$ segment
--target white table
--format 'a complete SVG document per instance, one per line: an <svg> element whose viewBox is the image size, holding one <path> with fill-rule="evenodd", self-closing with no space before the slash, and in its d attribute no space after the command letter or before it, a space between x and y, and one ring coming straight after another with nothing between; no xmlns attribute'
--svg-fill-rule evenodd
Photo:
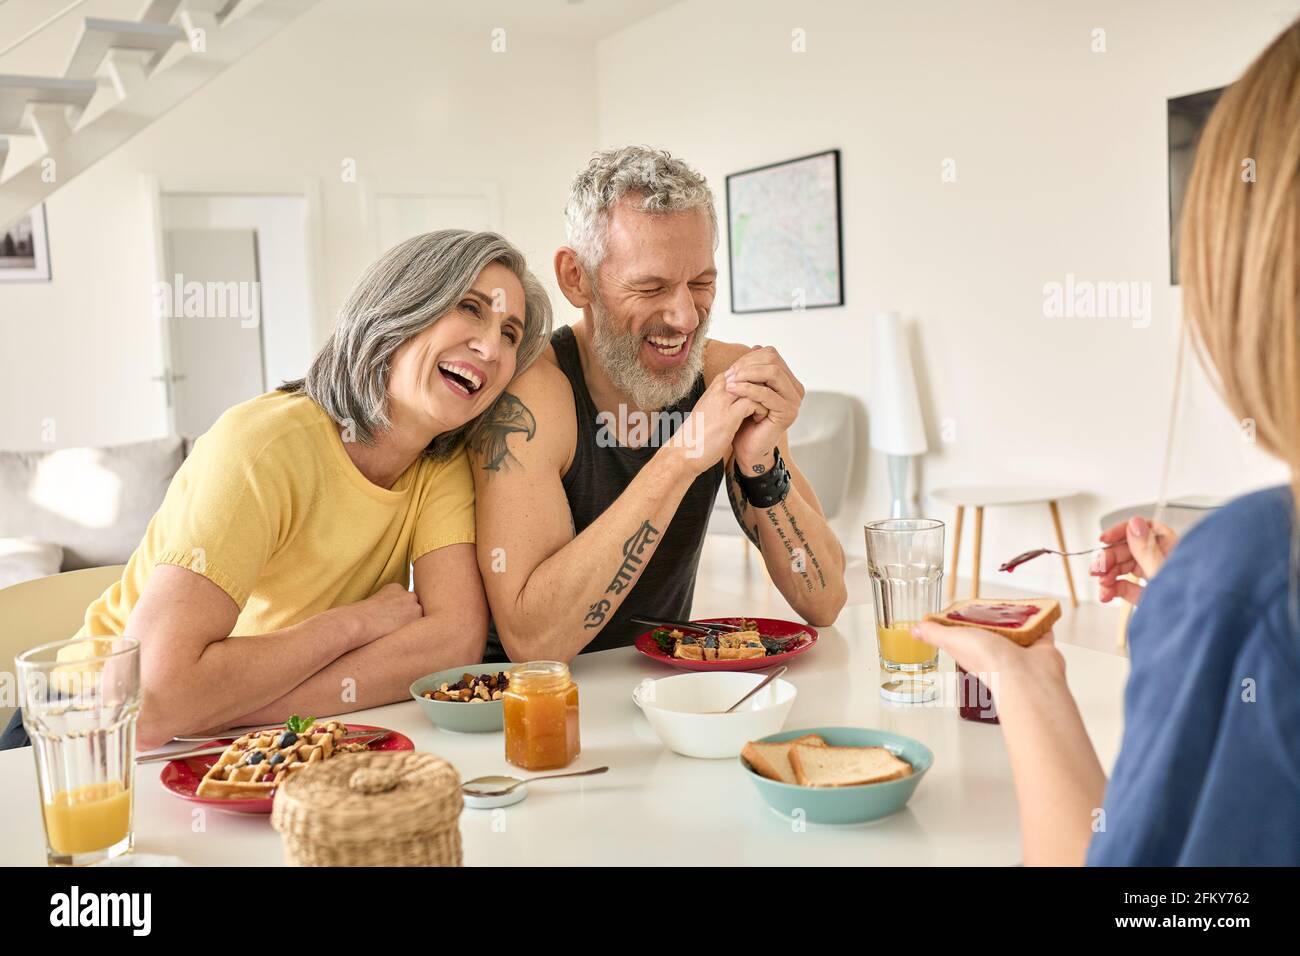
<svg viewBox="0 0 1300 956"><path fill-rule="evenodd" d="M628 648L581 656L572 669L580 686L583 751L573 769L609 764L612 772L598 777L534 785L524 803L499 811L465 810L461 820L466 865L604 864L609 865L851 865L1016 864L1021 858L1016 802L1000 728L961 720L954 710L890 705L880 699L872 606L847 607L835 627L822 629L817 647L793 661L787 676L800 692L785 728L839 725L875 727L914 736L933 750L936 761L905 810L891 817L858 827L807 826L802 832L766 806L735 760L697 760L665 751L630 698L640 679L673 673ZM282 862L281 842L266 818L206 810L171 796L157 782L160 764L143 765L137 780L135 819L138 852L175 855L198 865L278 865ZM1062 644L1070 681L1104 766L1111 767L1120 741L1125 658ZM501 734L457 735L431 727L413 700L348 716L349 720L394 728L410 736L418 748L450 759L464 778L507 771ZM0 865L43 865L44 844L31 751L0 752Z"/></svg>

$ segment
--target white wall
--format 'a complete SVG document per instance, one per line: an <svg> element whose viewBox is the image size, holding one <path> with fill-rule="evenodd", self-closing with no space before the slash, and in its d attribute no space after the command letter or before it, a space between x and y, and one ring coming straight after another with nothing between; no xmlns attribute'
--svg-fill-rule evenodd
<svg viewBox="0 0 1300 956"><path fill-rule="evenodd" d="M52 195L47 204L54 282L0 287L0 449L127 442L167 432L161 385L150 380L163 366L151 303L153 238L142 180L146 172L174 179L228 179L234 184L264 178L317 177L321 183L324 314L316 319L318 341L356 277L374 257L362 218L364 180L438 184L466 180L498 183L503 232L524 249L539 276L555 294L550 259L562 234L562 211L568 183L595 143L592 38L570 39L515 26L506 11L490 24L508 29L507 53L493 53L488 26L473 22L467 11L416 0L386 0L381 4L327 0L109 157ZM341 179L345 160L355 160L358 182Z"/></svg>
<svg viewBox="0 0 1300 956"><path fill-rule="evenodd" d="M866 401L870 316L896 308L913 322L933 452L924 461L924 485L1045 483L1074 485L1089 494L1064 506L1067 537L1073 545L1092 538L1105 510L1155 499L1171 398L1179 303L1168 285L1165 98L1230 82L1300 10L1296 0L1040 3L1027 0L788 3L777 0L688 0L603 40L597 49L599 144L654 143L686 158L710 178L721 205L727 173L831 148L841 148L847 306L806 312L735 316L728 314L725 246L718 251L723 277L712 333L718 338L777 346L808 387L849 392ZM1237 437L1236 424L1218 404L1199 392L1180 432L1171 492L1228 493L1281 480L1283 472ZM1144 330L1123 319L1045 319L1042 286L1069 273L1082 280L1151 282L1155 320ZM985 579L1004 558L1052 539L1046 508L985 513ZM884 459L874 451L855 477L857 498L837 525L848 549L861 553L863 521L889 514ZM1040 562L1016 572L1016 585L1063 593L1059 564ZM956 159L957 182L941 182L941 162ZM1096 27L1105 29L1106 53L1089 52ZM806 31L806 53L791 51L795 29ZM935 517L951 520L951 510L926 502ZM953 442L939 442L945 420L956 433Z"/></svg>

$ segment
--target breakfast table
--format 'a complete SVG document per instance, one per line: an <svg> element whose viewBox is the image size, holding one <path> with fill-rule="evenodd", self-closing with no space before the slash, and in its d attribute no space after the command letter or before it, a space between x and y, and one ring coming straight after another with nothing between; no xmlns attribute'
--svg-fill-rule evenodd
<svg viewBox="0 0 1300 956"><path fill-rule="evenodd" d="M815 647L791 660L785 676L799 691L785 729L837 726L877 728L915 737L933 751L934 763L904 810L868 824L826 827L784 817L765 804L737 759L704 760L681 756L664 749L631 697L641 680L675 673L629 647L579 656L571 667L580 689L582 752L570 770L609 765L606 775L532 784L524 802L494 810L464 809L460 820L466 865L1014 865L1022 861L1016 799L1000 727L959 719L955 704L900 706L880 699L873 607L869 603L846 606L835 626L821 629ZM158 780L161 763L138 766L134 818L137 853L176 857L193 865L281 865L283 850L267 816L226 812L188 803L164 791ZM1121 733L1122 692L1129 668L1126 658L1061 643L1068 679L1104 768L1112 767ZM464 778L513 772L504 760L502 733L455 734L430 725L414 700L347 715L348 722L388 727L409 736L417 748L449 760ZM0 865L44 865L45 850L33 757L27 748L0 753ZM953 669L945 654L940 670Z"/></svg>

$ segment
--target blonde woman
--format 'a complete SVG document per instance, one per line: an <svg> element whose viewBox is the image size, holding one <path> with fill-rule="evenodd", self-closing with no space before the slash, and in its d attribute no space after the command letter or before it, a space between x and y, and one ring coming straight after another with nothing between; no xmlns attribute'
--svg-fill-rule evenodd
<svg viewBox="0 0 1300 956"><path fill-rule="evenodd" d="M1292 484L1244 496L1207 518L1176 545L1140 518L1108 530L1101 540L1115 545L1094 568L1104 602L1118 596L1140 604L1130 630L1132 669L1125 697L1125 737L1110 781L1106 780L1064 679L1064 664L1049 636L1026 649L977 629L922 625L917 635L945 649L967 670L998 673L997 703L1019 797L1025 863L1055 865L1300 865L1300 541L1296 521L1300 487L1300 34L1299 21L1282 34L1223 96L1202 135L1183 211L1180 266L1192 335L1235 416L1255 420L1259 444L1290 466ZM1245 158L1256 160L1257 182L1244 182L1240 174ZM1145 588L1118 579L1129 572L1150 582Z"/></svg>
<svg viewBox="0 0 1300 956"><path fill-rule="evenodd" d="M404 699L411 680L432 671L482 659L489 613L476 563L473 484L462 445L511 380L534 360L549 340L550 302L517 249L497 234L446 230L412 238L384 254L363 276L343 307L336 329L304 378L228 410L199 441L179 471L122 576L87 611L82 634L129 634L140 639L143 700L138 730L141 747L150 747L177 735L230 725L276 723L293 714L335 714Z"/></svg>

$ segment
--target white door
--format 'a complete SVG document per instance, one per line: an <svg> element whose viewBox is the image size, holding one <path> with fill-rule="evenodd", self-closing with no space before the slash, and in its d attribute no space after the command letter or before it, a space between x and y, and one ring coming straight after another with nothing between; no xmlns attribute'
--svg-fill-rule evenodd
<svg viewBox="0 0 1300 956"><path fill-rule="evenodd" d="M168 291L167 314L170 362L164 375L176 433L189 439L203 434L227 408L266 392L256 231L240 229L168 229L164 232Z"/></svg>

